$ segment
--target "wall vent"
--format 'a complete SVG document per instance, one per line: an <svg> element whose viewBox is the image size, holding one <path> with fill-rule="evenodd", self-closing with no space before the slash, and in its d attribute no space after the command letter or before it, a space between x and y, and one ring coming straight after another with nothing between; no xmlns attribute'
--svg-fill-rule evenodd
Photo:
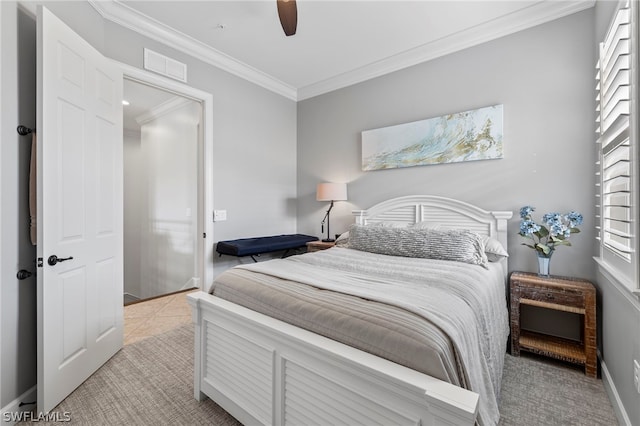
<svg viewBox="0 0 640 426"><path fill-rule="evenodd" d="M146 48L144 48L144 68L154 72L182 82L187 82L187 68L186 64L182 63L163 55Z"/></svg>

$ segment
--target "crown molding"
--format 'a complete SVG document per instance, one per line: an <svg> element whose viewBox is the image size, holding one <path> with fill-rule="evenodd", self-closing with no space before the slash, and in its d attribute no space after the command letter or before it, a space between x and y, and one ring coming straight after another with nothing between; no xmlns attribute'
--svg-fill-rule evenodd
<svg viewBox="0 0 640 426"><path fill-rule="evenodd" d="M577 2L557 2L548 0L536 3L529 7L487 22L477 26L397 54L376 62L342 74L298 89L297 97L299 101L317 96L378 77L459 51L471 47L551 21L593 7L596 1L592 0Z"/></svg>
<svg viewBox="0 0 640 426"><path fill-rule="evenodd" d="M180 109L194 102L190 99L177 96L157 105L150 110L136 117L135 118L136 122L141 126Z"/></svg>
<svg viewBox="0 0 640 426"><path fill-rule="evenodd" d="M289 85L249 65L235 59L189 36L143 14L116 0L87 0L91 5L103 18L150 38L161 42L169 46L192 56L230 73L292 100L297 100L296 89Z"/></svg>
<svg viewBox="0 0 640 426"><path fill-rule="evenodd" d="M307 99L378 77L471 47L575 13L591 8L595 5L596 0L590 0L569 2L548 0L540 1L528 7L477 26L434 41L339 75L299 88L295 88L259 70L141 13L115 0L87 0L103 18L186 53L241 78L295 101Z"/></svg>

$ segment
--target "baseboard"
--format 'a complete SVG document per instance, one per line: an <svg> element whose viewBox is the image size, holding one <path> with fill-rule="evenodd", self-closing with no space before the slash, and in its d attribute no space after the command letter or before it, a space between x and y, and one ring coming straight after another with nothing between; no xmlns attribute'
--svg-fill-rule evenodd
<svg viewBox="0 0 640 426"><path fill-rule="evenodd" d="M200 278L196 277L193 277L187 281L182 287L181 290L185 290L193 288L200 288Z"/></svg>
<svg viewBox="0 0 640 426"><path fill-rule="evenodd" d="M606 366L606 363L598 356L600 358L601 370L601 375L604 387L608 395L614 411L620 425L627 426L633 426L626 412L611 376Z"/></svg>
<svg viewBox="0 0 640 426"><path fill-rule="evenodd" d="M123 300L124 298L124 304L126 305L140 300L140 297L134 295L126 292L124 294Z"/></svg>
<svg viewBox="0 0 640 426"><path fill-rule="evenodd" d="M25 402L35 402L37 399L37 385L31 388L1 409L1 416L0 424L3 426L15 425L19 420L23 420L17 413L25 412L35 410L36 406L32 404L28 405L20 406L20 403Z"/></svg>

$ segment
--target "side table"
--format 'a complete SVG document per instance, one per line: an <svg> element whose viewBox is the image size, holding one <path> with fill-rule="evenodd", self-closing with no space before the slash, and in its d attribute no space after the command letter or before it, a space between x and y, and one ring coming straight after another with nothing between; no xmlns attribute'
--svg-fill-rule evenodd
<svg viewBox="0 0 640 426"><path fill-rule="evenodd" d="M336 244L334 242L312 241L307 243L306 244L307 248L307 252L314 252L327 249L332 247Z"/></svg>
<svg viewBox="0 0 640 426"><path fill-rule="evenodd" d="M512 355L519 356L521 350L555 358L584 366L586 376L597 377L596 334L596 294L594 286L588 281L575 278L552 276L545 277L530 273L520 272L513 272L510 277L510 297L511 301L510 314ZM520 305L528 305L548 309L574 313L582 315L581 341L576 341L520 329Z"/></svg>

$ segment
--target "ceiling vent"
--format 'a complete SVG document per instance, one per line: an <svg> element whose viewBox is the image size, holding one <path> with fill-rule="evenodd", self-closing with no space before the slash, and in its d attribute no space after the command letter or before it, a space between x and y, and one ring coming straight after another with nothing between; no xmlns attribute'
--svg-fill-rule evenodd
<svg viewBox="0 0 640 426"><path fill-rule="evenodd" d="M163 55L146 48L144 48L144 68L154 72L182 82L187 82L187 68L186 64L182 63Z"/></svg>

